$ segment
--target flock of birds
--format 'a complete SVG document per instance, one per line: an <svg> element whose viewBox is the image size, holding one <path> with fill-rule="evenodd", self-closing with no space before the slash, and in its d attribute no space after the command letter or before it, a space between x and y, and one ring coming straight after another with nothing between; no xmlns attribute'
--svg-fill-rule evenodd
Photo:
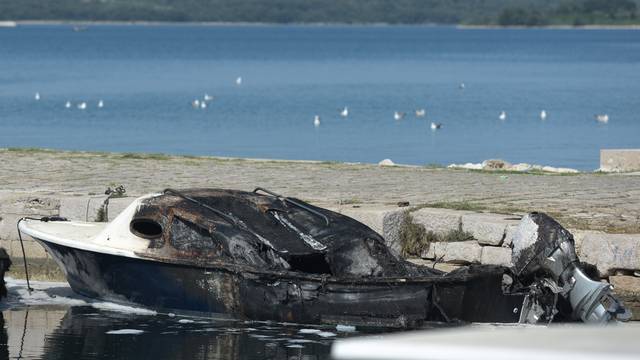
<svg viewBox="0 0 640 360"><path fill-rule="evenodd" d="M209 103L214 100L214 96L205 93L202 99L198 98L194 99L191 103L192 107L198 109L206 109ZM598 123L607 124L609 121L609 114L596 114L594 117ZM415 118L424 118L426 115L426 111L423 107L415 110ZM406 116L406 112L395 111L393 117L396 121L400 121ZM350 113L349 109L346 105L338 114L343 118L348 118ZM430 122L430 128L433 132L442 128L442 123ZM79 110L86 110L88 105L86 101L82 101L75 104ZM313 119L313 125L318 128L321 124L321 118L319 115L315 115ZM507 119L507 113L503 109L498 116L499 120L504 121ZM541 110L539 116L541 120L546 120L548 115L546 110ZM242 85L243 81L242 77L237 77L234 83L238 86ZM104 108L104 102L101 98L97 103L97 108ZM66 101L65 108L69 109L73 106L72 101ZM34 96L35 100L39 101L41 98L40 92L36 92ZM463 90L466 87L464 83L459 84L459 89Z"/></svg>
<svg viewBox="0 0 640 360"><path fill-rule="evenodd" d="M75 104L75 107L80 110L86 110L88 107L88 103L85 101L80 101ZM104 106L104 101L100 98L97 102L96 107L99 108L103 108ZM73 107L74 105L71 101L67 100L65 103L65 108L69 109ZM41 100L41 96L39 92L36 92L33 98L37 101Z"/></svg>

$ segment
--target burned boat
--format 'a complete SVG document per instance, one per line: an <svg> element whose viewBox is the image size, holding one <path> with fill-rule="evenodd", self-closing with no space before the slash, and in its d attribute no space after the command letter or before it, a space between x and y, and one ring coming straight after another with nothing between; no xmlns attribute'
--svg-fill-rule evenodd
<svg viewBox="0 0 640 360"><path fill-rule="evenodd" d="M550 321L558 317L591 321L605 321L624 318L624 308L606 286L586 287L579 297L581 313L575 313L570 301L568 311L557 304L569 298L579 270L571 236L551 219L530 216L520 235L523 245L514 269L497 266L472 265L447 273L427 267L417 266L391 253L380 235L352 218L258 188L252 192L218 189L167 190L137 199L109 224L66 221L26 220L19 223L19 230L31 236L47 250L63 270L72 289L82 295L121 303L136 304L159 310L244 319L315 324L344 324L399 327L415 327L429 321L450 322L527 322ZM563 266L552 269L545 264L553 253Z"/></svg>

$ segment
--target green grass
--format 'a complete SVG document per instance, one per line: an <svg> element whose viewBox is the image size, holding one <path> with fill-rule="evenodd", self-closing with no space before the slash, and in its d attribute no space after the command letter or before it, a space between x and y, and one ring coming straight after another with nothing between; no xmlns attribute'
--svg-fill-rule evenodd
<svg viewBox="0 0 640 360"><path fill-rule="evenodd" d="M343 199L339 200L339 205L350 205L363 204L363 201L359 199L355 198L350 198L348 199Z"/></svg>
<svg viewBox="0 0 640 360"><path fill-rule="evenodd" d="M58 153L62 151L49 149L32 147L10 147L5 150L9 152L30 153Z"/></svg>
<svg viewBox="0 0 640 360"><path fill-rule="evenodd" d="M165 154L157 153L124 153L120 155L120 158L125 159L131 159L152 160L170 160L171 156Z"/></svg>
<svg viewBox="0 0 640 360"><path fill-rule="evenodd" d="M447 167L441 164L433 163L429 163L422 166L425 168L430 169L443 169Z"/></svg>
<svg viewBox="0 0 640 360"><path fill-rule="evenodd" d="M559 173L543 171L539 169L535 169L524 171L506 170L494 169L496 170L484 169L454 169L452 170L465 171L479 173L489 174L504 175L523 175L546 176L576 176L584 174L580 172L576 173Z"/></svg>
<svg viewBox="0 0 640 360"><path fill-rule="evenodd" d="M451 202L441 202L429 203L423 204L415 208L414 210L418 210L421 208L440 208L456 210L470 211L474 211L478 212L483 211L489 208L485 206L467 201L453 201Z"/></svg>

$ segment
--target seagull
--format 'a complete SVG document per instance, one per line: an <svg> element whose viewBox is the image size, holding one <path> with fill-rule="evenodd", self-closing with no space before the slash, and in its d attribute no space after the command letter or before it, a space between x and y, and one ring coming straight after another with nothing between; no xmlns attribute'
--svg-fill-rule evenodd
<svg viewBox="0 0 640 360"><path fill-rule="evenodd" d="M204 100L207 101L211 101L215 98L214 97L206 93L204 95Z"/></svg>
<svg viewBox="0 0 640 360"><path fill-rule="evenodd" d="M242 81L242 77L237 77L235 83L236 81L236 85L239 85L237 86L241 85L243 80Z"/></svg>
<svg viewBox="0 0 640 360"><path fill-rule="evenodd" d="M415 110L415 113L416 117L423 117L427 114L426 113L425 109L421 108L423 109L419 109Z"/></svg>
<svg viewBox="0 0 640 360"><path fill-rule="evenodd" d="M199 108L200 106L200 100L198 99L196 99L192 101L192 106L195 108Z"/></svg>
<svg viewBox="0 0 640 360"><path fill-rule="evenodd" d="M349 112L348 107L345 106L343 110L342 110L340 114L341 116L346 118L347 116L348 118Z"/></svg>
<svg viewBox="0 0 640 360"><path fill-rule="evenodd" d="M396 120L400 120L404 118L405 114L406 113L402 112L395 111L394 114L394 119Z"/></svg>
<svg viewBox="0 0 640 360"><path fill-rule="evenodd" d="M540 118L541 120L545 120L547 118L547 114L546 110L542 110L540 113Z"/></svg>
<svg viewBox="0 0 640 360"><path fill-rule="evenodd" d="M605 124L608 123L609 119L609 118L608 114L597 114L595 117L597 121L597 122Z"/></svg>
<svg viewBox="0 0 640 360"><path fill-rule="evenodd" d="M430 126L431 130L435 131L436 130L440 129L442 126L442 124L441 123L437 123L431 122Z"/></svg>
<svg viewBox="0 0 640 360"><path fill-rule="evenodd" d="M315 127L319 127L321 123L320 118L320 116L315 114L313 123Z"/></svg>
<svg viewBox="0 0 640 360"><path fill-rule="evenodd" d="M66 101L65 106L66 109L71 108L72 105L70 101Z"/></svg>
<svg viewBox="0 0 640 360"><path fill-rule="evenodd" d="M205 101L201 101L203 102L200 102L200 107L201 109L205 109L207 107L207 103Z"/></svg>
<svg viewBox="0 0 640 360"><path fill-rule="evenodd" d="M101 98L98 102L97 106L98 108L102 108L104 107L104 103L102 99Z"/></svg>
<svg viewBox="0 0 640 360"><path fill-rule="evenodd" d="M81 110L85 110L87 107L87 106L86 102L81 102L77 104L77 108Z"/></svg>
<svg viewBox="0 0 640 360"><path fill-rule="evenodd" d="M506 112L505 111L501 111L499 115L499 119L502 120L506 120L507 116Z"/></svg>
<svg viewBox="0 0 640 360"><path fill-rule="evenodd" d="M36 92L34 96L34 97L36 101L40 100L41 97L39 92Z"/></svg>

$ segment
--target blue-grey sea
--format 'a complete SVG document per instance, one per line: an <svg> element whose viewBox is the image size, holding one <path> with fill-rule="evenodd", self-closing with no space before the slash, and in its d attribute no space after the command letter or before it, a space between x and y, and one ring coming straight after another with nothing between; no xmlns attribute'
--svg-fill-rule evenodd
<svg viewBox="0 0 640 360"><path fill-rule="evenodd" d="M443 164L480 161L491 158L589 170L597 169L600 148L640 148L640 30L508 29L461 29L454 27L400 26L302 26L92 25L74 30L71 25L22 25L15 28L0 28L0 147L42 147L58 149L181 154L361 162L377 162L386 158L405 164ZM204 109L191 106L194 100L202 101L206 93L213 97ZM596 114L608 114L609 122L603 125L594 119ZM395 111L407 113L400 121L393 118ZM440 130L430 130L430 122L443 124ZM417 118L415 110L425 108L426 116ZM320 126L314 126L314 115L320 116ZM349 117L339 116L346 105ZM506 111L506 120L499 120L500 111ZM548 115L543 121L539 115L543 109Z"/></svg>

